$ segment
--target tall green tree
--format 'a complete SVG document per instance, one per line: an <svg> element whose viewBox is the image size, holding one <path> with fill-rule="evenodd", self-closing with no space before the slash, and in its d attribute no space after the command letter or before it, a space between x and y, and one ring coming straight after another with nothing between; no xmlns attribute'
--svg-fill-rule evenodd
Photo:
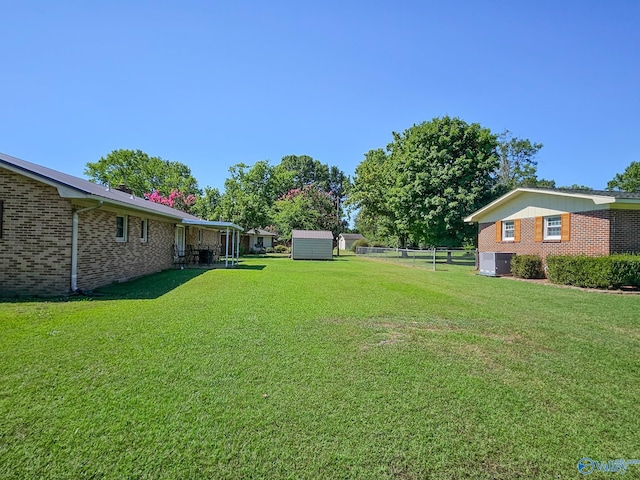
<svg viewBox="0 0 640 480"><path fill-rule="evenodd" d="M141 197L155 190L165 197L170 195L172 191L176 190L186 195L201 195L197 181L193 176L188 166L179 162L164 160L159 157L151 157L140 150L129 150L122 149L113 151L105 157L101 157L97 162L88 162L84 172L90 180L98 184L116 186L123 184L136 195Z"/></svg>
<svg viewBox="0 0 640 480"><path fill-rule="evenodd" d="M413 242L424 245L461 246L464 242L475 241L476 233L475 226L464 225L463 218L489 201L494 197L495 173L499 163L496 155L497 139L490 131L476 123L468 124L460 119L446 116L416 125L399 134L394 132L394 140L389 146L391 167L395 174L395 181L389 193L390 206L394 213L394 222L398 231L407 232Z"/></svg>
<svg viewBox="0 0 640 480"><path fill-rule="evenodd" d="M301 189L309 185L315 185L323 191L329 191L330 171L329 166L307 155L287 155L282 158L280 163L275 167L276 171L276 175L289 179L289 183L281 186L285 189L279 193L282 195L293 189Z"/></svg>
<svg viewBox="0 0 640 480"><path fill-rule="evenodd" d="M273 212L274 223L280 236L287 239L291 237L291 231L295 229L312 230L330 230L335 238L344 227L341 223L336 211L336 206L333 199L329 193L322 190L312 184L298 189L294 189L282 196L275 202Z"/></svg>
<svg viewBox="0 0 640 480"><path fill-rule="evenodd" d="M394 244L402 233L395 230L394 213L389 204L389 192L395 181L394 174L388 155L383 149L375 149L366 152L363 161L356 167L353 182L346 201L347 205L358 210L355 219L355 225L359 232L372 240L383 241L390 244Z"/></svg>
<svg viewBox="0 0 640 480"><path fill-rule="evenodd" d="M214 221L220 220L222 216L221 207L221 195L219 189L208 186L204 188L204 194L197 198L195 203L191 209L191 213L203 219Z"/></svg>
<svg viewBox="0 0 640 480"><path fill-rule="evenodd" d="M272 168L266 160L257 162L252 166L240 163L233 166L228 170L232 176L225 181L225 190L220 202L220 212L225 219L236 223L245 229L260 228L272 224L271 208L276 198L276 193Z"/></svg>
<svg viewBox="0 0 640 480"><path fill-rule="evenodd" d="M640 192L640 162L632 161L630 165L626 168L624 172L616 174L614 178L607 183L607 190L617 190L627 192Z"/></svg>
<svg viewBox="0 0 640 480"><path fill-rule="evenodd" d="M499 161L497 173L497 182L507 191L519 187L533 187L538 186L536 155L543 146L541 143L533 143L527 139L522 139L515 137L510 131L506 130L498 136L498 142L496 150Z"/></svg>

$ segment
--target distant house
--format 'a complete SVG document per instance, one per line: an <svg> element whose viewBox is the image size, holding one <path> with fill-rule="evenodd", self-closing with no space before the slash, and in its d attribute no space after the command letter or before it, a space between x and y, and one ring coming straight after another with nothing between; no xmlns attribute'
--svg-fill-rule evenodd
<svg viewBox="0 0 640 480"><path fill-rule="evenodd" d="M349 250L352 246L355 241L360 240L365 238L362 234L356 234L343 233L339 234L338 243L340 250Z"/></svg>
<svg viewBox="0 0 640 480"><path fill-rule="evenodd" d="M580 191L574 190L519 188L510 192L465 218L465 222L478 222L478 252L512 252L518 254L535 254L545 258L550 254L578 254L594 256L631 252L640 253L640 193L630 193L610 191Z"/></svg>
<svg viewBox="0 0 640 480"><path fill-rule="evenodd" d="M122 281L173 267L176 256L184 257L187 247L217 247L224 258L225 265L234 264L238 253L240 227L228 222L210 222L172 208L137 197L129 193L97 184L0 153L0 295L58 295L80 290L90 290L109 283ZM229 241L221 242L223 232Z"/></svg>
<svg viewBox="0 0 640 480"><path fill-rule="evenodd" d="M293 230L291 242L291 255L294 260L332 260L333 256L333 233L329 231Z"/></svg>
<svg viewBox="0 0 640 480"><path fill-rule="evenodd" d="M261 229L252 229L245 232L241 237L241 248L248 252L260 252L269 247L273 247L274 241L278 234Z"/></svg>

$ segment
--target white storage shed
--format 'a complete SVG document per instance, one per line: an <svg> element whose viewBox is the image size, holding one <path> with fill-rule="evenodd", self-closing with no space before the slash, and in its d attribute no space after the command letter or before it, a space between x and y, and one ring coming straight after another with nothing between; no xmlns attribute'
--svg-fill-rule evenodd
<svg viewBox="0 0 640 480"><path fill-rule="evenodd" d="M293 260L332 260L333 256L333 233L329 231L297 230L293 230L292 233L291 255Z"/></svg>
<svg viewBox="0 0 640 480"><path fill-rule="evenodd" d="M360 234L356 234L340 233L338 242L340 250L344 250L345 251L350 249L355 241L360 240L366 238Z"/></svg>

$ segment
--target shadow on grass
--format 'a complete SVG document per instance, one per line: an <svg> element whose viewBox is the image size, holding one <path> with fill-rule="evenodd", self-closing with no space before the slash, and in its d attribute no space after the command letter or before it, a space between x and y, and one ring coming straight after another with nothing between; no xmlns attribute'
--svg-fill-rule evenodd
<svg viewBox="0 0 640 480"><path fill-rule="evenodd" d="M183 270L167 270L159 273L153 274L123 283L116 283L99 288L87 294L86 297L95 300L134 299L155 299L186 283L208 271L203 269L185 269Z"/></svg>
<svg viewBox="0 0 640 480"><path fill-rule="evenodd" d="M233 269L240 270L258 270L258 271L262 270L267 267L265 266L267 265L251 265L239 264Z"/></svg>
<svg viewBox="0 0 640 480"><path fill-rule="evenodd" d="M111 284L88 291L80 292L68 295L52 296L0 296L0 303L15 303L38 302L42 303L84 301L128 299L155 299L186 283L209 270L203 269L189 269L177 270L173 269L149 275L125 282Z"/></svg>

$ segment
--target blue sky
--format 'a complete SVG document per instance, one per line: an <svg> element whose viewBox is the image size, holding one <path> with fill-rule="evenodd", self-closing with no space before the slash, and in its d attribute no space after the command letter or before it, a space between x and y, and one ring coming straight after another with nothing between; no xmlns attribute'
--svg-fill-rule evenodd
<svg viewBox="0 0 640 480"><path fill-rule="evenodd" d="M516 136L545 144L538 157L538 176L556 180L558 185L583 184L599 189L640 155L640 1L469 1L447 2L415 1L193 1L26 1L0 3L2 22L0 152L83 177L84 165L119 148L135 149L189 165L201 185L222 188L230 165L268 159L275 165L286 154L306 154L352 174L366 151L388 145L392 133L447 114L489 128L497 134L508 128Z"/></svg>

